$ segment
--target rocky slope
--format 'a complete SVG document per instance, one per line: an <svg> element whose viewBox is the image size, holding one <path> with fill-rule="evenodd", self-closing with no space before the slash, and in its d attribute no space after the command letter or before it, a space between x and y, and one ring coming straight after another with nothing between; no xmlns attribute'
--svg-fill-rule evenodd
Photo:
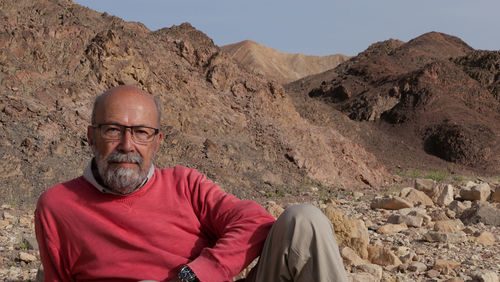
<svg viewBox="0 0 500 282"><path fill-rule="evenodd" d="M304 117L319 125L337 118L339 111L354 121L361 130L361 143L389 168L395 169L409 163L418 164L429 169L443 169L455 174L470 170L480 173L498 174L500 170L500 101L498 97L498 51L476 51L458 38L444 34L433 32L418 37L406 43L396 40L390 40L374 44L365 51L334 69L319 75L308 77L288 85L286 89L294 98L296 106ZM326 102L332 114L325 114L328 110L322 105L323 111L311 110ZM310 102L317 99L321 102Z"/></svg>
<svg viewBox="0 0 500 282"><path fill-rule="evenodd" d="M136 85L159 97L164 109L162 127L166 136L157 158L157 165L162 167L180 164L197 168L222 185L224 189L243 198L256 198L278 193L292 197L298 195L305 184L312 182L334 187L380 187L393 181L392 176L372 155L340 134L337 130L313 125L298 114L292 102L280 85L242 69L215 45L210 38L187 23L151 32L141 23L129 23L105 13L101 14L68 1L27 1L0 0L0 156L1 198L12 204L33 204L41 192L51 185L80 175L91 155L85 135L94 96L113 86L125 84Z"/></svg>
<svg viewBox="0 0 500 282"><path fill-rule="evenodd" d="M267 78L275 80L280 83L288 83L310 75L317 74L326 71L335 67L350 58L344 55L338 54L323 56L313 56L301 54L294 54L284 53L249 40L244 41L220 47L222 51L228 53L236 62L250 70Z"/></svg>

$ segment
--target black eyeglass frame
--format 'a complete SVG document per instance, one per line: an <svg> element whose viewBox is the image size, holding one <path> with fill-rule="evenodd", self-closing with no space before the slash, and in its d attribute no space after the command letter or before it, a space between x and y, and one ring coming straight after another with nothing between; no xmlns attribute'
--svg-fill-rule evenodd
<svg viewBox="0 0 500 282"><path fill-rule="evenodd" d="M101 137L107 140L112 141L120 140L119 138L115 139L110 139L102 135L101 127L104 126L117 126L124 129L121 132L122 136L129 127L130 130L132 139L136 142L139 143L149 143L153 141L155 136L160 132L160 129L147 126L137 125L139 126L127 126L116 123L100 123L102 124L92 125L92 128L99 129L100 132L101 130ZM136 140L134 136L134 129L136 128L142 128L153 129L154 131L153 137L152 139L148 141Z"/></svg>

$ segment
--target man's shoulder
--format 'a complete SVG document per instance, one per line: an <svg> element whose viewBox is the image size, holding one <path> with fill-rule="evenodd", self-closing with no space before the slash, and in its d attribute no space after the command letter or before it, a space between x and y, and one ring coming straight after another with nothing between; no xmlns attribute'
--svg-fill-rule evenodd
<svg viewBox="0 0 500 282"><path fill-rule="evenodd" d="M177 177L185 177L192 174L198 175L202 174L197 170L193 168L189 168L184 166L173 166L175 167L165 168L156 168L157 172L164 176Z"/></svg>

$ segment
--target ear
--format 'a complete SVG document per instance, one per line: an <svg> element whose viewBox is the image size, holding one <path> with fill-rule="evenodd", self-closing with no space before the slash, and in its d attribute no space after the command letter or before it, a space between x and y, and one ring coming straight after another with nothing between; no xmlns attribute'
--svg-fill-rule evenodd
<svg viewBox="0 0 500 282"><path fill-rule="evenodd" d="M158 134L155 147L155 154L158 151L163 138L163 133L160 131Z"/></svg>
<svg viewBox="0 0 500 282"><path fill-rule="evenodd" d="M94 143L94 135L93 137L94 132L93 127L89 125L87 129L87 138L90 146L91 144L91 147Z"/></svg>

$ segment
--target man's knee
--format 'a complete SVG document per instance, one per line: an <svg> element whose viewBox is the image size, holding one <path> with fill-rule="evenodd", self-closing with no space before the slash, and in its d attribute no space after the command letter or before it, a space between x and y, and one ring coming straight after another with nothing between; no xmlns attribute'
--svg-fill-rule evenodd
<svg viewBox="0 0 500 282"><path fill-rule="evenodd" d="M326 226L331 229L331 224L321 210L314 206L310 204L297 204L287 208L280 216L277 221L278 224L282 223L287 225L292 224L304 224L312 226L320 225L321 226Z"/></svg>

